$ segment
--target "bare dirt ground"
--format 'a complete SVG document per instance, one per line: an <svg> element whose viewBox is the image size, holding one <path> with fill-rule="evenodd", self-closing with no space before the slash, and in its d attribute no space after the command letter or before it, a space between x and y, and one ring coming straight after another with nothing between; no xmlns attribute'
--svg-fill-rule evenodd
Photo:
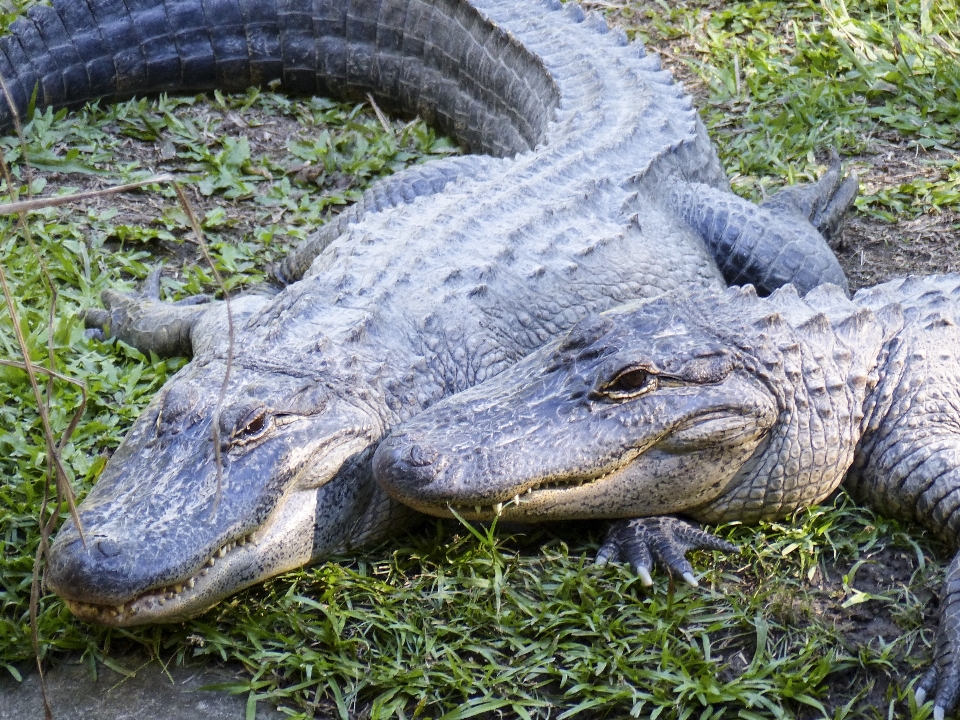
<svg viewBox="0 0 960 720"><path fill-rule="evenodd" d="M247 697L204 688L238 680L243 674L242 669L234 667L218 667L211 663L177 666L172 663L165 667L159 660L136 653L114 658L114 666L123 672L98 664L95 673L91 663L63 660L45 671L48 698L56 720L144 720L150 718L169 720L239 720L247 716ZM43 703L38 676L34 670L20 684L4 672L0 676L0 720L30 720L43 717ZM260 720L279 720L286 716L260 702L255 715Z"/></svg>

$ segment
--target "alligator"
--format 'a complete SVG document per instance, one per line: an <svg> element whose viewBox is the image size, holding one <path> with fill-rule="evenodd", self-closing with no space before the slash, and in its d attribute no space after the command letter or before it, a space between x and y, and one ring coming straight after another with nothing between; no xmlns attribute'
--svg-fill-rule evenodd
<svg viewBox="0 0 960 720"><path fill-rule="evenodd" d="M957 548L960 526L960 275L903 278L857 292L852 300L838 287L824 284L801 298L791 285L761 299L752 287L706 290L635 301L587 319L496 377L436 404L402 424L381 442L373 461L377 480L394 498L433 515L529 522L581 518L615 519L596 561L626 560L647 585L654 561L696 585L685 551L698 547L731 550L735 548L683 519L709 523L783 518L797 509L821 502L843 482L852 496L884 513L914 521ZM918 705L933 693L935 718L955 709L960 695L960 553L950 565L944 586L933 666L916 687Z"/></svg>
<svg viewBox="0 0 960 720"><path fill-rule="evenodd" d="M30 106L73 106L88 100L160 92L240 89L276 81L283 91L375 99L384 109L425 118L474 154L407 170L368 190L359 205L331 222L281 263L274 275L283 287L273 295L252 293L210 303L172 303L108 290L86 321L147 353L193 356L139 417L78 509L82 529L67 519L51 547L45 581L82 620L117 626L176 621L198 614L228 595L287 570L380 539L411 522L412 512L375 485L371 465L373 451L388 429L443 398L490 378L585 318L630 300L677 290L751 281L766 291L791 282L805 289L846 279L824 240L836 233L858 185L833 166L819 182L785 189L759 207L733 195L692 101L642 46L571 3L498 0L54 0L51 7L34 7L0 41L0 70L13 106L0 105L0 126Z"/></svg>

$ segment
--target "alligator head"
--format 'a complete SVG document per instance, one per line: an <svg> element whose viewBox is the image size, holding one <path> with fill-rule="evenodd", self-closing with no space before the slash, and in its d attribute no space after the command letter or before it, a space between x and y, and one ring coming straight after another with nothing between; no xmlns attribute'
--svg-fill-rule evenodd
<svg viewBox="0 0 960 720"><path fill-rule="evenodd" d="M303 374L251 368L235 361L219 413L215 409L225 370L223 361L193 362L180 372L142 414L79 509L84 539L69 521L56 537L46 575L47 582L79 618L117 626L178 620L199 613L223 597L283 571L344 548L371 498L372 482L355 482L355 472L369 472L369 446L384 431L377 417ZM215 424L220 448L215 451Z"/></svg>
<svg viewBox="0 0 960 720"><path fill-rule="evenodd" d="M738 517L777 514L796 499L791 494L797 486L821 499L840 481L852 455L864 386L871 359L860 361L839 339L824 315L788 289L761 301L749 287L634 303L582 322L569 333L497 377L445 400L401 425L381 443L373 462L377 480L391 496L419 510L440 516L456 513L468 519L540 520L633 517L683 513L707 520L723 516L728 502L737 503ZM848 325L867 326L838 289L817 291L824 304L837 303Z"/></svg>

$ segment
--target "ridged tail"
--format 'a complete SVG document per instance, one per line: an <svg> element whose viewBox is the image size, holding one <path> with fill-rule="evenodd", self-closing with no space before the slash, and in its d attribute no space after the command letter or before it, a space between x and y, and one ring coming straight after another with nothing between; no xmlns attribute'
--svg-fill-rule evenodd
<svg viewBox="0 0 960 720"><path fill-rule="evenodd" d="M544 66L510 35L490 23L470 4L451 0L158 0L54 0L52 7L34 7L0 39L0 72L5 80L16 112L23 118L35 93L37 106L70 107L101 98L111 99L170 91L240 90L277 81L284 92L362 98L370 91L387 107L424 119L472 150L504 157L533 147L543 134L558 101L558 91ZM12 110L5 101L0 104L0 130L12 127Z"/></svg>

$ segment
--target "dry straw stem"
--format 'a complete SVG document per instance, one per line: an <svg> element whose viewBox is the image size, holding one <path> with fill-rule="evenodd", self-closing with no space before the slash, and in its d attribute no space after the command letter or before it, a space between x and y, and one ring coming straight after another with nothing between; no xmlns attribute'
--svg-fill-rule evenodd
<svg viewBox="0 0 960 720"><path fill-rule="evenodd" d="M4 204L0 204L0 215L7 215L24 213L49 207L59 206L83 200L92 199L112 194L121 193L140 188L149 185L174 181L173 175L163 174L148 179L93 191L80 192L72 194L46 198L39 198Z"/></svg>
<svg viewBox="0 0 960 720"><path fill-rule="evenodd" d="M223 296L227 312L228 345L226 367L213 416L212 431L217 481L215 497L211 509L211 516L215 515L220 503L222 484L222 464L220 434L220 416L230 378L234 353L234 332L233 317L229 296L222 278L211 256L200 225L192 206L181 185L174 180L171 180L179 201L188 219L202 253Z"/></svg>
<svg viewBox="0 0 960 720"><path fill-rule="evenodd" d="M367 93L367 98L379 121L384 130L387 134L392 136L394 134L391 126L387 118L379 107L371 93Z"/></svg>

